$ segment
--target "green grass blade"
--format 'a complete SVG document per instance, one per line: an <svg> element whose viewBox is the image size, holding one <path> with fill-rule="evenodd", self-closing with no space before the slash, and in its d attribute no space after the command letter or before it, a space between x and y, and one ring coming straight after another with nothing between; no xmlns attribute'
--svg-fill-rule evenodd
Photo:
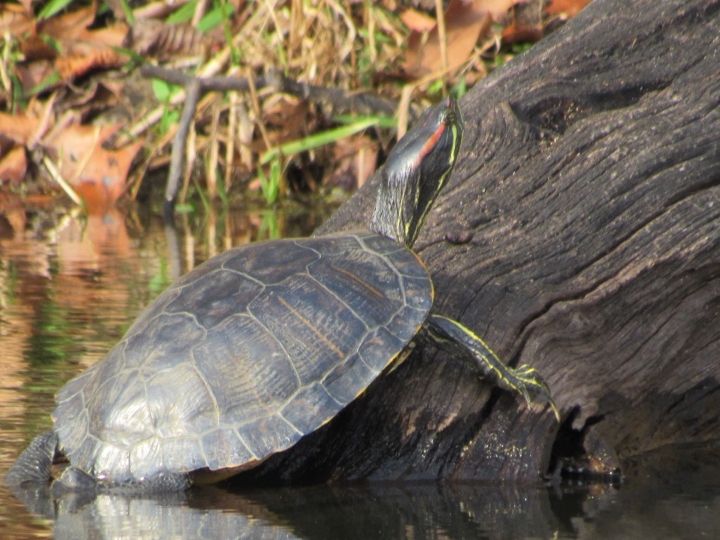
<svg viewBox="0 0 720 540"><path fill-rule="evenodd" d="M51 0L40 12L38 15L38 20L46 20L50 18L68 6L73 0Z"/></svg>
<svg viewBox="0 0 720 540"><path fill-rule="evenodd" d="M223 4L207 13L199 22L196 28L200 32L205 33L217 27L222 23L224 18L230 18L234 13L235 9L232 4L226 3L228 4Z"/></svg>
<svg viewBox="0 0 720 540"><path fill-rule="evenodd" d="M182 6L176 11L169 16L167 18L165 22L169 24L180 24L188 22L192 19L196 8L197 2L198 1L194 0Z"/></svg>
<svg viewBox="0 0 720 540"><path fill-rule="evenodd" d="M342 115L332 117L332 120L337 123L347 125L351 125L357 122L363 122L370 121L375 123L373 125L381 128L392 129L397 127L397 121L394 117L378 116L364 116Z"/></svg>
<svg viewBox="0 0 720 540"><path fill-rule="evenodd" d="M309 150L333 143L369 128L380 125L383 117L367 117L359 120L354 123L314 134L299 140L292 141L270 149L261 156L260 165L265 165L280 156L285 156Z"/></svg>

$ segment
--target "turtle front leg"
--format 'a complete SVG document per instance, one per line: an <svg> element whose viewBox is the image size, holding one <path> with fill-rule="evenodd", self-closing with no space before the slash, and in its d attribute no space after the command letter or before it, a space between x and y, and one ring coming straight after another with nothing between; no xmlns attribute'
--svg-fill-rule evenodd
<svg viewBox="0 0 720 540"><path fill-rule="evenodd" d="M529 405L531 401L531 394L538 395L549 403L558 421L560 421L560 413L552 398L548 385L535 369L527 365L522 365L514 369L502 363L495 353L474 333L456 321L439 315L430 315L424 325L423 330L433 344L443 351L453 355L471 356L483 377L491 381L500 388L521 394Z"/></svg>

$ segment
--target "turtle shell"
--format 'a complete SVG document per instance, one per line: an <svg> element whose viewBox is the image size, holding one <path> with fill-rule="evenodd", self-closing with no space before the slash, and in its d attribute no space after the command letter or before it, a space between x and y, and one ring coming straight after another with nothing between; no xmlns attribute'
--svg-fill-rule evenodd
<svg viewBox="0 0 720 540"><path fill-rule="evenodd" d="M362 392L407 345L428 315L433 299L433 287L425 266L410 249L372 231L315 238L271 241L230 250L204 263L176 282L143 311L120 342L102 360L59 390L54 418L61 449L73 465L100 479L120 482L141 481L163 473L252 468L271 454L287 449L305 435L322 426Z"/></svg>

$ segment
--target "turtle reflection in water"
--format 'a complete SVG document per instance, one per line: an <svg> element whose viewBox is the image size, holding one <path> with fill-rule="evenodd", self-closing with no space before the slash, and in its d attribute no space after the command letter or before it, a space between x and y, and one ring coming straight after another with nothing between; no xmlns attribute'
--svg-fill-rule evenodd
<svg viewBox="0 0 720 540"><path fill-rule="evenodd" d="M188 273L148 306L107 357L64 386L57 395L53 431L38 436L7 473L9 483L48 482L52 458L65 455L71 463L60 478L61 485L80 488L103 484L139 484L161 489L181 489L201 477L219 480L258 465L270 455L285 450L333 418L372 383L393 361L404 358L413 339L425 339L454 355L471 359L485 378L530 400L530 394L538 395L556 410L547 385L535 370L525 365L514 370L504 365L476 335L451 319L430 313L434 292L429 272L411 248L427 213L455 163L463 131L457 102L450 98L425 113L418 125L399 142L384 166L370 231L264 242L227 251Z"/></svg>

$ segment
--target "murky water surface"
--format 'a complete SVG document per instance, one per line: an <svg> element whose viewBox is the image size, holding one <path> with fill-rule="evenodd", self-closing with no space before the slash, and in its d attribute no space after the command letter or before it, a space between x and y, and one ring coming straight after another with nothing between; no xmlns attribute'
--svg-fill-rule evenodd
<svg viewBox="0 0 720 540"><path fill-rule="evenodd" d="M638 463L622 486L567 486L552 488L540 486L406 484L254 490L232 493L218 487L160 496L114 493L93 497L73 496L53 501L45 491L13 493L0 480L0 538L56 537L61 538L326 538L331 539L410 538L720 538L720 449L712 447L679 449L650 456ZM141 218L148 212L141 210L124 215L117 212L84 219L47 212L22 216L8 211L0 215L0 476L35 435L49 428L54 393L61 385L101 358L122 335L139 311L176 278L205 259L228 248L260 238L307 235L319 224L325 214L297 219L271 212L250 214L242 213L179 218L177 230L165 228L159 218Z"/></svg>

